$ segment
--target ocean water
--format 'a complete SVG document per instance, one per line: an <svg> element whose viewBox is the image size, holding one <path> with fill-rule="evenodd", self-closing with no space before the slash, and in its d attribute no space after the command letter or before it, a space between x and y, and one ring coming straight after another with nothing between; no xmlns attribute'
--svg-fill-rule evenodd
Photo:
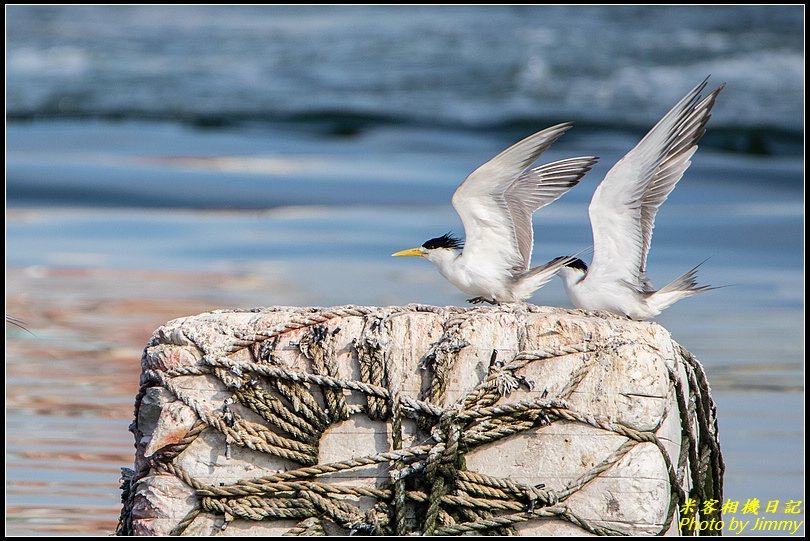
<svg viewBox="0 0 810 541"><path fill-rule="evenodd" d="M544 162L575 155L599 155L600 162L573 191L535 215L535 264L591 245L587 203L602 176L678 98L711 73L710 86L727 82L691 168L658 214L649 263L652 282L662 285L702 260L701 282L728 286L678 303L656 319L704 363L718 403L728 499L804 500L804 312L803 7L784 7L196 7L7 6L6 309L31 331L7 325L7 534L110 534L119 513L118 469L132 463L132 437L127 430L138 377L140 352L153 330L168 319L212 309L277 305L406 304L464 305L464 299L427 262L389 256L450 230L464 232L449 202L454 189L472 169L518 139L558 121L574 120L575 126L543 156ZM534 296L537 304L570 306L556 280Z"/></svg>

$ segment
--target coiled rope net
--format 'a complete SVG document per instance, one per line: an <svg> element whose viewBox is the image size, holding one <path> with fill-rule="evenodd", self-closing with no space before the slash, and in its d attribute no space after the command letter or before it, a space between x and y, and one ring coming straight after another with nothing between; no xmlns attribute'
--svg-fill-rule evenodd
<svg viewBox="0 0 810 541"><path fill-rule="evenodd" d="M132 535L133 505L139 481L154 474L175 476L193 490L196 504L169 532L179 536L203 513L221 518L223 528L236 519L251 521L296 520L285 535L324 535L338 527L349 534L382 535L517 534L518 524L538 520L560 520L597 535L637 534L579 515L566 502L585 486L606 474L639 445L653 445L660 451L669 481L669 505L656 533L665 534L683 518L722 519L717 505L705 512L703 502L722 499L723 464L718 437L716 411L705 374L698 360L676 344L680 369L670 368L667 375L677 400L681 429L680 455L672 458L654 430L642 430L574 408L569 399L589 373L588 363L572 373L566 386L554 395L507 402L502 399L514 391L533 384L517 372L528 365L564 355L592 353L588 345L568 346L550 351L521 351L502 362L492 353L487 375L470 390L447 404L446 394L450 372L460 351L468 346L459 330L470 314L491 308L460 309L411 305L384 309L352 306L329 309L268 309L296 312L284 325L265 331L227 331L227 343L214 346L186 331L180 336L158 332L148 347L170 343L197 348L199 356L193 365L159 370L145 362L135 416L146 393L155 386L165 389L196 414L193 425L180 440L145 456L138 471L126 470L123 478L122 513L116 534ZM469 470L464 457L476 449L530 430L542 437L542 429L560 421L582 424L620 436L624 442L577 478L557 490ZM226 457L233 445L295 462L298 467L228 484L213 485L193 477L175 460L207 430L224 436ZM421 360L429 381L418 399L400 393L399 376L389 358L390 320L397 315L423 312L441 315L443 333ZM359 413L390 424L390 448L382 452L329 463L319 463L319 442L327 429ZM342 318L363 318L363 332L352 341L360 379L339 378L332 339ZM177 379L190 376L212 377L232 396L217 409L206 407ZM374 487L330 483L326 476L379 464L387 465L388 479ZM294 370L277 361L278 341L291 333L298 335L297 348L309 361L309 370ZM404 446L403 422L410 419L426 437L418 445ZM240 414L237 406L251 411L264 421L260 423ZM680 512L687 498L695 501L687 513ZM362 403L346 400L351 394L363 397ZM131 428L138 438L142 437L136 422ZM373 503L360 507L359 500Z"/></svg>

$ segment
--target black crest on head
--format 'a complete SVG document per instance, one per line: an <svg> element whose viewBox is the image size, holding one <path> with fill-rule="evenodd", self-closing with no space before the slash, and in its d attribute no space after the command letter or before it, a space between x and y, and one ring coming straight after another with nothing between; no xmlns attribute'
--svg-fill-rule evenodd
<svg viewBox="0 0 810 541"><path fill-rule="evenodd" d="M443 248L448 249L463 249L463 241L449 233L448 233L439 237L428 240L422 245L426 250Z"/></svg>
<svg viewBox="0 0 810 541"><path fill-rule="evenodd" d="M581 259L577 258L573 258L568 262L564 265L567 267L578 269L584 272L587 272L587 265ZM571 256L560 256L550 261L549 264L555 263L565 259L569 259Z"/></svg>
<svg viewBox="0 0 810 541"><path fill-rule="evenodd" d="M587 272L587 265L582 260L578 258L574 258L572 261L568 262L565 266L580 270L584 272Z"/></svg>

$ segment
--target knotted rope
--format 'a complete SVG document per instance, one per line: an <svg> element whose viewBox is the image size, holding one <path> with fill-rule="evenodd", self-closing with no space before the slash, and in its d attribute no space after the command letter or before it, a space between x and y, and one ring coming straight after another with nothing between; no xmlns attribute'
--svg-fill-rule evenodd
<svg viewBox="0 0 810 541"><path fill-rule="evenodd" d="M184 438L147 456L150 469L175 476L194 490L198 503L171 533L180 535L202 512L224 517L226 524L235 519L251 520L296 519L299 523L285 535L324 535L328 521L352 533L380 535L493 533L514 534L516 524L537 519L561 519L597 535L621 535L626 533L577 515L565 501L608 471L639 445L652 445L659 450L669 476L670 503L658 534L668 531L686 497L696 499L698 513L707 499L722 500L723 463L717 438L716 411L702 367L690 353L676 346L686 381L673 369L668 374L677 401L682 428L681 452L675 464L655 433L658 427L646 432L573 408L567 400L585 378L592 365L584 363L557 396L498 403L515 389L533 384L515 372L529 364L564 355L593 353L584 346L567 346L551 351L523 351L502 362L493 351L488 375L478 386L446 405L447 382L459 351L467 346L460 333L467 311L410 305L380 313L368 308L352 307L317 312L307 311L283 326L267 332L236 335L228 348L209 351L192 336L181 337L185 344L195 344L203 356L195 366L166 370L144 370L136 408L149 387L162 386L194 411L198 418ZM557 421L579 423L622 436L623 442L598 463L558 491L467 470L464 456L478 447L527 430L541 429ZM234 445L294 461L301 467L217 487L202 482L187 473L173 460L208 429L224 435L227 446ZM444 314L443 333L424 358L423 367L430 377L420 400L399 393L399 375L387 354L391 318L404 313L430 311ZM337 462L318 464L319 440L328 427L357 413L392 422L392 437L389 451ZM352 343L360 370L360 381L339 377L329 323L347 317L363 318L363 332ZM177 381L184 376L211 376L232 393L233 401L257 414L265 423L250 422L227 404L215 411L199 402ZM390 481L376 488L329 484L319 479L323 476L378 464L388 464ZM311 371L290 370L274 360L279 338L293 331L305 332L297 344L302 355L309 360ZM128 476L118 534L131 534L131 488L146 470ZM421 444L403 448L402 421L410 418L430 434ZM348 406L347 393L365 396L365 405ZM370 509L362 509L352 501L362 497L377 501ZM687 495L682 488L687 475L691 489ZM317 389L327 407L323 408L313 390Z"/></svg>

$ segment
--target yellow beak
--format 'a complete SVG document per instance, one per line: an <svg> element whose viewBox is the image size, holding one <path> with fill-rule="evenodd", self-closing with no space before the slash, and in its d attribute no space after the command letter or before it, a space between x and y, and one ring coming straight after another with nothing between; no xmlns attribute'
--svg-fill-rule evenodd
<svg viewBox="0 0 810 541"><path fill-rule="evenodd" d="M399 251L391 255L393 256L408 256L421 257L424 255L421 250L422 249L418 248L413 248L405 250Z"/></svg>

